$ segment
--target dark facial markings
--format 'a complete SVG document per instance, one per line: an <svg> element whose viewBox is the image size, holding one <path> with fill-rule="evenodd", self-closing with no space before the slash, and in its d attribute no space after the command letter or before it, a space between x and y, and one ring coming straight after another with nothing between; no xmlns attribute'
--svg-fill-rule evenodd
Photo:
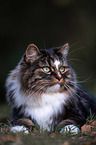
<svg viewBox="0 0 96 145"><path fill-rule="evenodd" d="M42 70L42 71L47 74L51 74L51 68L47 66L44 67L40 69Z"/></svg>
<svg viewBox="0 0 96 145"><path fill-rule="evenodd" d="M58 66L58 71L56 67L56 66L53 65L52 67L52 63L51 66L49 66L41 67L41 71L42 70L44 74L48 75L51 79L51 82L54 77L55 82L57 78L58 82L63 82L61 83L63 84L65 80L65 77L66 79L68 74L69 76L69 69L68 71L69 67L67 66L62 66L62 64L59 68ZM45 77L47 77L46 75ZM62 80L63 81L61 81L61 80Z"/></svg>
<svg viewBox="0 0 96 145"><path fill-rule="evenodd" d="M72 73L70 68L67 64L66 59L63 59L63 62L61 56L60 58L57 54L47 53L49 52L45 53L40 57L36 59L32 62L30 63L26 63L26 60L25 62L21 64L23 69L21 71L21 76L22 88L28 91L29 90L34 91L35 89L35 92L39 90L43 91L48 87L52 86L58 83L59 83L61 87L62 87L64 91L64 85L66 82L66 78L67 80L67 85L69 81L70 83L70 77L71 79ZM71 83L68 84L71 86L72 83Z"/></svg>

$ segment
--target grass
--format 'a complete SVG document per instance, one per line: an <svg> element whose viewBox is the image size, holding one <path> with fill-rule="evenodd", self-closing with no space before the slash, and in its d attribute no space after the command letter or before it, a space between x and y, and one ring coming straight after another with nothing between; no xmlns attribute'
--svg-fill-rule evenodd
<svg viewBox="0 0 96 145"><path fill-rule="evenodd" d="M35 129L28 134L22 133L24 132L18 133L14 133L10 132L10 130L9 126L4 123L3 125L1 122L0 131L0 145L95 145L96 143L96 121L92 121L89 123L88 121L88 125L84 125L82 128L82 132L77 135L73 135L69 134L65 135L62 135L58 133L50 133L46 131L44 132L40 131L39 129ZM0 107L2 110L0 116L0 120L2 120L2 117L8 117L10 114L10 108L6 107L6 105L5 105L0 106ZM2 109L3 107L7 109ZM6 112L7 110L7 114ZM9 111L9 115L8 113Z"/></svg>
<svg viewBox="0 0 96 145"><path fill-rule="evenodd" d="M96 134L92 135L91 134L91 133L84 134L83 132L83 134L81 133L75 136L69 135L71 134L67 135L56 134L54 133L43 132L39 133L41 132L37 130L35 130L29 134L28 135L23 133L24 132L20 133L11 133L8 129L7 127L4 127L0 129L1 130L0 133L0 142L1 144L20 145L78 145L76 144L83 145L89 145L93 144L92 145L96 144Z"/></svg>

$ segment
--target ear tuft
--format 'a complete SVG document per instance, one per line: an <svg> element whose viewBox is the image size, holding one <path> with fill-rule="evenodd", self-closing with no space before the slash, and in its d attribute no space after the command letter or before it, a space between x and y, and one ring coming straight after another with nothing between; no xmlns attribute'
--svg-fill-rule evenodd
<svg viewBox="0 0 96 145"><path fill-rule="evenodd" d="M69 48L69 44L67 43L61 47L58 52L59 52L66 56L68 53Z"/></svg>
<svg viewBox="0 0 96 145"><path fill-rule="evenodd" d="M26 58L29 59L33 59L37 57L35 56L38 56L40 52L38 48L35 44L31 44L27 47L26 54Z"/></svg>

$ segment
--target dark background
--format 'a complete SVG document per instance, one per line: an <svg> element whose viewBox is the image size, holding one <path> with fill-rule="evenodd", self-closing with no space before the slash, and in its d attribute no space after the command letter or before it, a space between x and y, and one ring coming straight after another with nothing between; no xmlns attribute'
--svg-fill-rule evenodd
<svg viewBox="0 0 96 145"><path fill-rule="evenodd" d="M79 80L83 80L84 82L82 85L90 91L96 94L96 89L95 91L96 85L96 8L95 1L91 0L36 0L26 1L20 0L12 1L14 0L4 1L4 0L0 2L0 103L5 102L5 81L8 74L10 70L14 69L20 60L27 47L30 43L34 43L40 48L48 48L56 46L60 46L68 42L71 48L69 52L74 51L73 53L70 53L69 58L75 60L72 60L72 65L76 72ZM77 52L73 50L78 49Z"/></svg>

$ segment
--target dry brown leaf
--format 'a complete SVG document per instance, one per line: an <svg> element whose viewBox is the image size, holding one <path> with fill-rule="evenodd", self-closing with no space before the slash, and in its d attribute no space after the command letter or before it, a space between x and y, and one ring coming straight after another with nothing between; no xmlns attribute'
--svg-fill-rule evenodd
<svg viewBox="0 0 96 145"><path fill-rule="evenodd" d="M15 141L16 140L15 137L14 137L11 135L5 135L7 136L2 136L0 139L0 143L6 142L9 141Z"/></svg>
<svg viewBox="0 0 96 145"><path fill-rule="evenodd" d="M93 127L94 126L88 125L84 125L81 127L82 133L91 132Z"/></svg>
<svg viewBox="0 0 96 145"><path fill-rule="evenodd" d="M70 142L66 141L61 145L69 145L69 143Z"/></svg>

